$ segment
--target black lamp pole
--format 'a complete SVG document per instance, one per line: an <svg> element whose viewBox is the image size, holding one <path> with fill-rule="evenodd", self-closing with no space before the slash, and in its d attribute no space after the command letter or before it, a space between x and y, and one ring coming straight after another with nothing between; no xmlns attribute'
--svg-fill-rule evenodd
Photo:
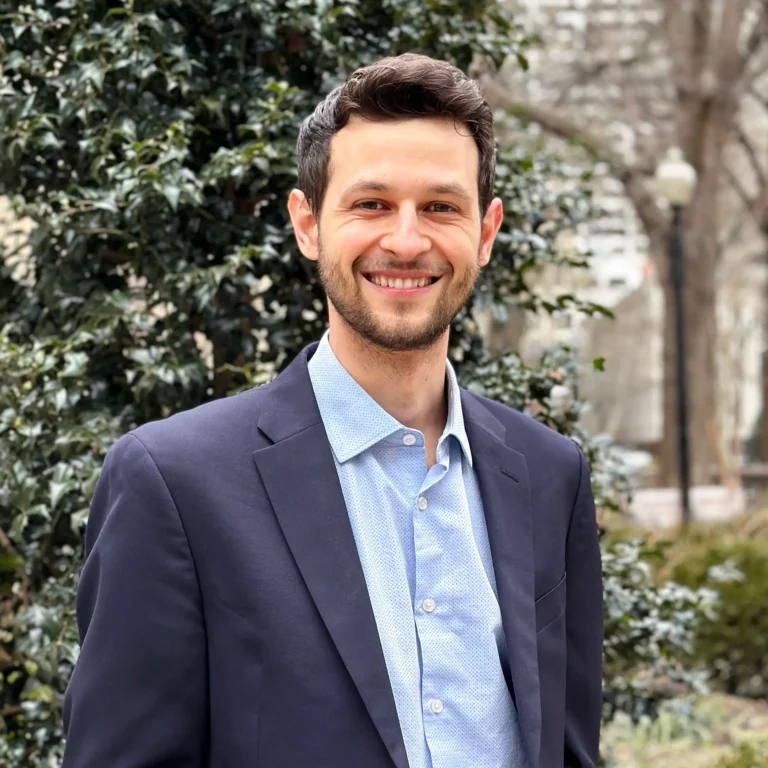
<svg viewBox="0 0 768 768"><path fill-rule="evenodd" d="M684 268L682 206L675 204L672 208L673 212L670 245L670 274L675 302L676 365L679 465L679 473L682 519L683 526L687 526L691 520L691 511L689 498L690 476L687 403L685 342L685 317L683 300Z"/></svg>

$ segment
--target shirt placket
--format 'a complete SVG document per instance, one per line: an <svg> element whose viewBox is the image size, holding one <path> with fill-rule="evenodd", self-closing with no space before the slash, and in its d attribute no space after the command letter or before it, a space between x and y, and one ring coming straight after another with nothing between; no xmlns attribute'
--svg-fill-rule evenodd
<svg viewBox="0 0 768 768"><path fill-rule="evenodd" d="M432 758L432 766L436 765L434 753L441 753L454 724L450 698L450 681L446 666L455 652L454 643L446 630L451 608L445 569L453 564L456 552L454 536L445 537L444 518L450 511L450 442L444 440L438 448L438 461L427 475L417 497L414 512L414 540L416 581L414 606L414 617L422 655L422 712L426 739Z"/></svg>

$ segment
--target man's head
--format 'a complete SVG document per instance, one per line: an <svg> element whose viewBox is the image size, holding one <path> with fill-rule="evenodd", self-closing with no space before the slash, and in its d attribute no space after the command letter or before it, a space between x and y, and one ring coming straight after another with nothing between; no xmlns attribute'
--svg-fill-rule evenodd
<svg viewBox="0 0 768 768"><path fill-rule="evenodd" d="M451 322L470 295L480 268L489 261L491 247L502 219L501 202L492 198L495 161L492 115L476 85L451 64L410 54L383 60L359 70L321 102L302 127L298 142L298 189L291 194L289 208L300 249L306 257L318 261L319 275L328 297L332 325L338 319L358 336L378 347L394 351L430 348L446 334Z"/></svg>

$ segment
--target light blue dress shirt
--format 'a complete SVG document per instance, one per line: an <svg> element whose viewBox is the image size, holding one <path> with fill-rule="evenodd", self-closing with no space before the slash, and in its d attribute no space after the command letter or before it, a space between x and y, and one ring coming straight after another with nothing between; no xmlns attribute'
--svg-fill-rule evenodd
<svg viewBox="0 0 768 768"><path fill-rule="evenodd" d="M407 428L382 409L345 370L332 351L327 331L309 363L309 374L333 454L372 605L406 749L410 768L526 768L516 711L505 680L506 648L481 497L472 465L472 456L463 421L460 391L452 366L447 362L448 418L437 446L436 463L427 471L424 435Z"/></svg>

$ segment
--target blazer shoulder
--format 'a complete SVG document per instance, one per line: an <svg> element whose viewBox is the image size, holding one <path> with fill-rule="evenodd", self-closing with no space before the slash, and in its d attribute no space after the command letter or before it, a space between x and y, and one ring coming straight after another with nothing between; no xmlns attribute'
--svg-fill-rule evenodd
<svg viewBox="0 0 768 768"><path fill-rule="evenodd" d="M210 453L214 456L232 446L249 445L256 448L263 440L257 426L264 407L264 395L270 384L265 384L258 387L202 404L166 417L148 422L130 431L154 455L166 455L170 453L181 456Z"/></svg>

